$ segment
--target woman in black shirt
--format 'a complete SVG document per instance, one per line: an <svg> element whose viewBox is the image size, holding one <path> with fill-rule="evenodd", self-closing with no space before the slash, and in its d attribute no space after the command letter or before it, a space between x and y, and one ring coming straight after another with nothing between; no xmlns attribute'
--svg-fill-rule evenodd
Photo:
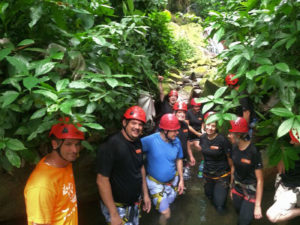
<svg viewBox="0 0 300 225"><path fill-rule="evenodd" d="M258 219L262 218L261 203L263 191L263 184L262 161L261 156L254 145L249 141L248 132L248 123L243 117L239 117L235 120L230 122L232 127L229 131L228 137L233 144L231 156L233 162L232 179L231 183L232 187L231 192L231 198L232 198L234 207L239 215L238 222L239 225L246 225L250 224L253 218Z"/></svg>
<svg viewBox="0 0 300 225"><path fill-rule="evenodd" d="M202 152L204 159L204 168L203 173L205 180L204 188L205 190L205 194L212 202L219 213L224 212L225 205L228 193L229 186L230 180L230 173L232 162L229 156L231 146L227 139L223 135L218 133L217 126L216 122L212 122L204 125L205 132L200 138L200 144ZM207 121L208 116L213 114L212 112L207 112L204 117L204 121Z"/></svg>

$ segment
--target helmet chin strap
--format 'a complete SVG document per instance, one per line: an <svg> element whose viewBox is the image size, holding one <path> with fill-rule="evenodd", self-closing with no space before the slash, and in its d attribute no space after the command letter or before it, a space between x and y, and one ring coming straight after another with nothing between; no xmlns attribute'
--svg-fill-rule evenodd
<svg viewBox="0 0 300 225"><path fill-rule="evenodd" d="M56 149L54 149L58 154L60 158L68 162L70 162L70 161L64 158L61 153L61 147L64 142L64 139L62 139L62 141Z"/></svg>
<svg viewBox="0 0 300 225"><path fill-rule="evenodd" d="M169 143L173 144L173 140L172 139L168 137L169 130L164 130L164 134L166 139L167 139Z"/></svg>
<svg viewBox="0 0 300 225"><path fill-rule="evenodd" d="M128 134L128 132L126 130L128 123L129 123L127 119L126 121L126 125L122 127L127 136L131 141L135 141L135 138L134 138Z"/></svg>

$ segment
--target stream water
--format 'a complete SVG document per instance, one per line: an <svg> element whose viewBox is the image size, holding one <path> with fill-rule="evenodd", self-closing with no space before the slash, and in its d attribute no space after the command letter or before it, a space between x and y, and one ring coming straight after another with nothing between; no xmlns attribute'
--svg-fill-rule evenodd
<svg viewBox="0 0 300 225"><path fill-rule="evenodd" d="M186 182L187 189L185 193L176 199L171 208L171 218L167 225L236 225L237 216L233 208L230 198L228 198L227 205L227 213L223 216L218 214L208 199L204 196L203 179L197 178L196 173L197 173L196 168L192 172L192 179ZM97 202L96 202L79 207L80 217L80 225L104 225L105 223L99 209ZM272 223L268 221L265 215L266 209L272 204L274 193L273 180L272 176L265 184L262 208L264 215L263 219L253 221L252 225L267 225ZM157 225L159 216L156 210L152 209L149 214L143 213L139 223L142 225ZM300 225L300 216L290 221L279 223L281 225Z"/></svg>
<svg viewBox="0 0 300 225"><path fill-rule="evenodd" d="M185 182L187 189L185 193L176 199L171 208L171 218L167 225L236 225L237 216L233 208L230 198L228 196L227 205L227 213L223 216L217 214L213 206L204 195L203 183L203 179L197 178L197 165L192 170L192 177L189 181ZM78 202L79 212L79 225L106 225L97 200L86 203ZM274 174L266 176L265 181L262 208L264 216L261 220L257 220L253 221L252 225L267 225L272 224L266 218L265 213L268 208L273 203L274 189L273 185L274 181ZM143 212L140 221L140 225L157 225L159 216L158 212L153 208L149 214ZM0 223L0 225L26 225L26 218L18 218L18 219ZM279 223L281 225L300 225L300 216L290 221Z"/></svg>

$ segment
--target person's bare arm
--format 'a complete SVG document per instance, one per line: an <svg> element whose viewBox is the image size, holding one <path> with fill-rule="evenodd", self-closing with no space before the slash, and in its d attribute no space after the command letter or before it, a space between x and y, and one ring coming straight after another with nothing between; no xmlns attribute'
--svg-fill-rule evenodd
<svg viewBox="0 0 300 225"><path fill-rule="evenodd" d="M160 101L163 102L164 98L164 92L162 82L164 78L163 76L158 75L158 86L160 94Z"/></svg>
<svg viewBox="0 0 300 225"><path fill-rule="evenodd" d="M178 191L179 194L182 194L184 190L184 186L183 171L183 164L182 159L177 159L176 163L177 169L179 176Z"/></svg>
<svg viewBox="0 0 300 225"><path fill-rule="evenodd" d="M263 193L263 182L264 184L263 178L263 174L262 169L256 169L255 172L256 177L257 181L256 194L256 198L254 211L254 215L255 219L259 219L262 218L261 202Z"/></svg>
<svg viewBox="0 0 300 225"><path fill-rule="evenodd" d="M187 141L187 152L189 156L189 162L191 166L194 166L196 162L194 157L192 151L190 144L190 141Z"/></svg>
<svg viewBox="0 0 300 225"><path fill-rule="evenodd" d="M119 215L116 207L114 203L114 200L112 194L111 186L110 182L109 177L104 176L101 174L97 174L97 182L99 193L103 202L107 208L111 217L111 225L122 225L122 220Z"/></svg>
<svg viewBox="0 0 300 225"><path fill-rule="evenodd" d="M244 117L249 125L250 119L250 111L249 110L245 110L244 112L243 110L243 119Z"/></svg>
<svg viewBox="0 0 300 225"><path fill-rule="evenodd" d="M144 166L142 166L141 170L142 178L142 182L143 198L144 203L143 208L143 210L147 212L148 213L150 212L151 208L151 200L149 196L146 180L146 172Z"/></svg>
<svg viewBox="0 0 300 225"><path fill-rule="evenodd" d="M189 131L196 135L198 137L200 137L202 134L201 133L196 131L193 127L189 125L188 128L189 126Z"/></svg>

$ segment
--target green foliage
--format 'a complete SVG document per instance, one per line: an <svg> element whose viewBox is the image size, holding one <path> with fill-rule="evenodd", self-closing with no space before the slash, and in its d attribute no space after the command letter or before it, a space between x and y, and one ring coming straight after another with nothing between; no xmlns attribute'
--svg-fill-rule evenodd
<svg viewBox="0 0 300 225"><path fill-rule="evenodd" d="M120 8L113 8L114 1L102 0L85 1L71 0L58 1L54 0L37 1L29 0L5 0L0 2L0 29L4 33L0 40L0 80L1 84L0 95L0 167L10 171L13 167L21 167L25 161L34 162L38 161L38 150L46 142L49 130L60 116L69 116L73 120L82 124L81 130L87 132L87 136L100 132L104 136L103 129L112 130L120 127L120 120L125 109L128 105L136 104L140 91L144 90L154 92L156 88L155 71L165 72L169 67L180 65L187 54L187 45L182 41L176 44L166 24L171 20L168 13L156 11L162 7L162 2L152 0L153 11L141 7L137 9L133 0L123 1L121 14L115 14ZM87 142L82 143L89 151L94 147ZM181 48L186 48L185 53Z"/></svg>
<svg viewBox="0 0 300 225"><path fill-rule="evenodd" d="M285 141L281 141L280 138L287 134L290 129L294 128L300 131L300 84L299 80L300 76L300 68L299 64L300 56L300 23L299 19L300 13L300 5L299 1L263 0L265 1L250 0L246 1L225 1L224 7L218 8L218 11L210 11L209 16L205 22L214 29L211 36L215 36L218 40L225 40L225 44L229 48L219 55L225 62L218 71L225 77L227 73L232 73L236 74L235 78L239 78L241 85L240 89L248 92L250 97L254 103L255 109L261 117L257 134L264 138L262 142L268 149L268 154L272 163L276 163L281 159L283 159L287 168L293 168L293 160L297 159L291 149L289 144Z"/></svg>

